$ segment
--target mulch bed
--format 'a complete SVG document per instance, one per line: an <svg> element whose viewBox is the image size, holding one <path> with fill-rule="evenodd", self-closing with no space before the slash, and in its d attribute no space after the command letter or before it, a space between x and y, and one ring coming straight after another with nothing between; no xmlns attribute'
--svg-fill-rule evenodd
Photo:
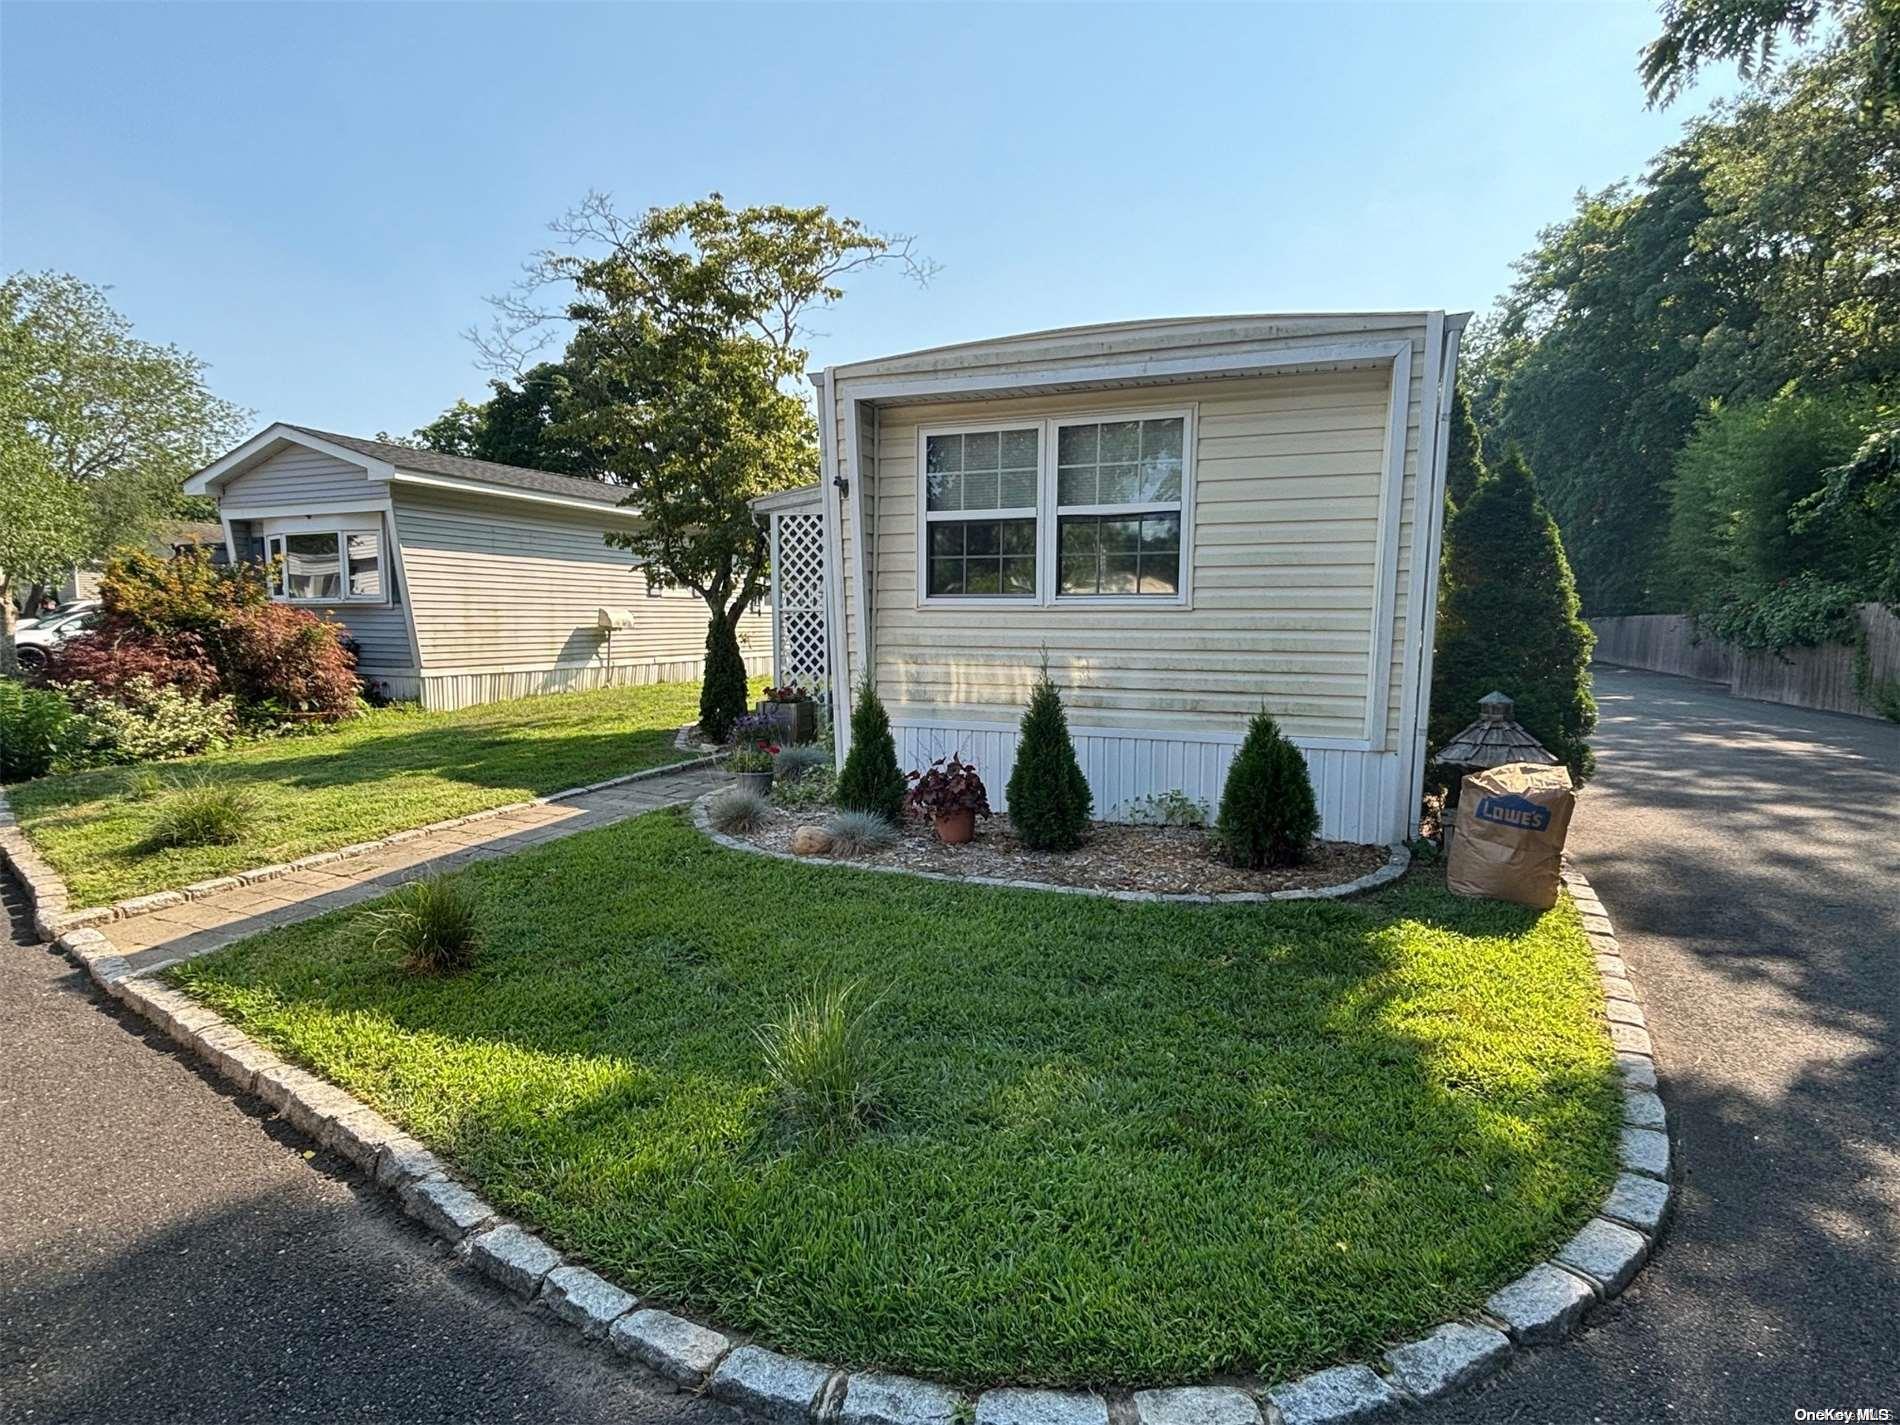
<svg viewBox="0 0 1900 1425"><path fill-rule="evenodd" d="M1320 888L1352 881L1385 865L1389 854L1385 846L1317 841L1307 862L1292 868L1255 871L1234 868L1215 857L1208 833L1197 828L1094 823L1081 849L1069 854L1028 850L1016 837L1006 815L978 821L975 840L956 848L938 843L927 821L907 818L897 845L855 859L868 863L953 875L1039 881L1068 886L1174 894L1207 894ZM796 827L826 822L830 807L801 808L794 812L773 806L767 824L743 839L768 850L786 852Z"/></svg>

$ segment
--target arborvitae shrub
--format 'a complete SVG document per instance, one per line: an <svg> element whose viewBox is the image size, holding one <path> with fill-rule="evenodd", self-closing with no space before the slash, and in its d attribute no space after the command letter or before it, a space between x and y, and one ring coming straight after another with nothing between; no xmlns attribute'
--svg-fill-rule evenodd
<svg viewBox="0 0 1900 1425"><path fill-rule="evenodd" d="M1580 783L1594 767L1587 739L1597 720L1588 667L1595 636L1580 617L1578 597L1558 529L1538 498L1533 479L1521 456L1513 449L1460 507L1448 528L1443 602L1439 611L1428 739L1434 752L1478 715L1478 700L1496 689L1515 699L1515 719L1566 765Z"/></svg>
<svg viewBox="0 0 1900 1425"><path fill-rule="evenodd" d="M1060 696L1044 664L1023 718L1014 767L1007 786L1008 812L1015 831L1025 845L1035 850L1067 851L1077 849L1088 826L1092 809L1092 796L1075 754Z"/></svg>
<svg viewBox="0 0 1900 1425"><path fill-rule="evenodd" d="M908 784L897 763L895 745L886 711L868 680L861 686L851 717L851 747L839 777L836 802L842 809L875 813L896 824L901 817Z"/></svg>
<svg viewBox="0 0 1900 1425"><path fill-rule="evenodd" d="M719 617L712 617L708 624L705 665L699 708L699 727L702 735L715 742L724 742L729 735L734 721L745 713L747 705L747 673L733 623Z"/></svg>
<svg viewBox="0 0 1900 1425"><path fill-rule="evenodd" d="M1252 717L1246 737L1230 766L1213 835L1233 865L1254 869L1295 864L1304 859L1309 845L1319 831L1320 819L1305 759L1264 710Z"/></svg>

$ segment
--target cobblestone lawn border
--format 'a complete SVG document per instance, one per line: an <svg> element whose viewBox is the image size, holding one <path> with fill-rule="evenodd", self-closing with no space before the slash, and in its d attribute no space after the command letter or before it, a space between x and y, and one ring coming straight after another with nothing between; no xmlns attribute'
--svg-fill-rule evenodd
<svg viewBox="0 0 1900 1425"><path fill-rule="evenodd" d="M505 1220L419 1141L353 1096L280 1058L207 1007L156 980L154 971L133 973L104 930L88 926L67 929L55 942L100 988L198 1056L238 1091L256 1095L316 1144L338 1153L397 1196L404 1210L515 1300L541 1310L682 1388L705 1393L772 1425L1110 1425L1111 1415L1124 1425L1331 1425L1382 1419L1451 1395L1501 1369L1517 1351L1558 1342L1575 1330L1590 1308L1619 1294L1646 1262L1667 1220L1673 1196L1667 1122L1639 1000L1604 907L1581 873L1566 867L1563 879L1585 922L1601 982L1625 1100L1621 1171L1597 1215L1554 1254L1493 1294L1470 1319L1446 1322L1416 1340L1394 1345L1373 1362L1332 1366L1290 1381L1115 1390L996 1387L970 1396L937 1383L873 1370L855 1372L778 1353L653 1305L574 1262L522 1226ZM1640 1048L1616 1033L1619 1029L1643 1035Z"/></svg>
<svg viewBox="0 0 1900 1425"><path fill-rule="evenodd" d="M336 849L310 854L290 862L257 867L102 906L72 909L67 884L29 841L0 790L0 852L22 884L33 907L35 931L47 940L56 940L62 933L153 913L243 886L261 883L357 857L392 846L516 812L623 785L713 765L721 753L705 751L707 744L689 740L690 727L678 730L674 743L676 750L699 752L695 757L439 821Z"/></svg>
<svg viewBox="0 0 1900 1425"><path fill-rule="evenodd" d="M1409 849L1402 842L1389 845L1386 864L1363 876L1337 885L1264 892L1175 893L1103 888L977 875L960 875L901 866L821 856L798 856L789 852L770 849L717 831L710 822L710 804L724 789L703 794L692 806L693 824L713 842L727 849L796 863L908 876L933 881L1086 896L1141 903L1242 904L1339 898L1356 894L1390 883L1404 873L1412 861Z"/></svg>

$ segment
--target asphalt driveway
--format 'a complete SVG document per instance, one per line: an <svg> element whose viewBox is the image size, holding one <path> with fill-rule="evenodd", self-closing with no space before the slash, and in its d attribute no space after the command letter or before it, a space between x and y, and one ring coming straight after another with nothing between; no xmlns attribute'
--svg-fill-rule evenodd
<svg viewBox="0 0 1900 1425"><path fill-rule="evenodd" d="M515 1307L456 1261L351 1168L229 1096L163 1039L94 993L82 975L23 930L18 889L1 876L15 935L0 947L0 1422L221 1425L225 1422L571 1422L575 1425L722 1425L737 1418L578 1343L566 1328Z"/></svg>
<svg viewBox="0 0 1900 1425"><path fill-rule="evenodd" d="M1445 1418L1476 1422L1791 1422L1799 1409L1888 1409L1900 1421L1900 725L1737 700L1718 687L1654 674L1597 670L1599 775L1582 796L1571 851L1608 906L1648 1009L1682 1177L1676 1215L1659 1254L1629 1292L1568 1344L1527 1355L1487 1387L1449 1408Z"/></svg>

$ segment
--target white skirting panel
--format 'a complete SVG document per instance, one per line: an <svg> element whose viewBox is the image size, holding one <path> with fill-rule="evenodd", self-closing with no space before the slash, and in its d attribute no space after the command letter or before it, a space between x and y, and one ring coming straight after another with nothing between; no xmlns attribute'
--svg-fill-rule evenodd
<svg viewBox="0 0 1900 1425"><path fill-rule="evenodd" d="M700 680L703 670L703 657L630 663L593 663L556 666L540 669L423 674L420 680L420 702L428 710L448 710L550 693L581 691L610 686ZM768 676L771 671L771 654L765 652L745 657L749 676Z"/></svg>
<svg viewBox="0 0 1900 1425"><path fill-rule="evenodd" d="M1240 736L1071 726L1071 735L1094 799L1096 818L1113 821L1136 820L1139 800L1177 790L1215 811ZM1323 839L1387 845L1408 835L1397 753L1302 747L1321 812ZM1014 726L974 720L969 723L908 720L894 713L892 723L900 767L908 771L954 753L978 767L996 810L1006 810L1006 784L1013 768L1018 733Z"/></svg>

